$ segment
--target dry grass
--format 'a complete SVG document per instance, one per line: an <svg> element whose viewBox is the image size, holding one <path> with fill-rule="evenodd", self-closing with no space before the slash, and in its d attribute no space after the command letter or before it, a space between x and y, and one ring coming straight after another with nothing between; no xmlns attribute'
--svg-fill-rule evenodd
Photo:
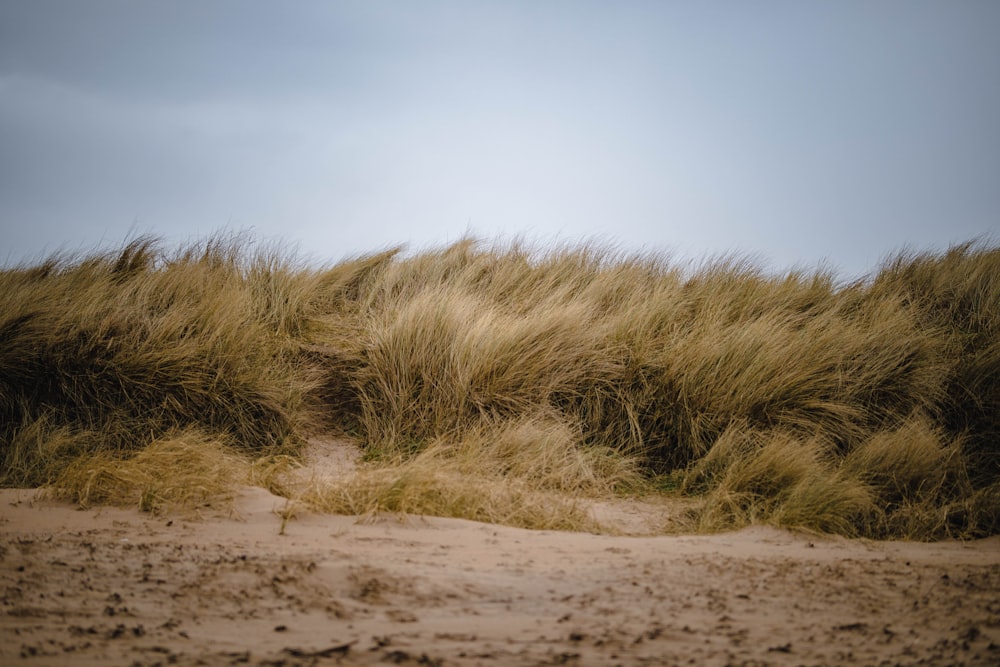
<svg viewBox="0 0 1000 667"><path fill-rule="evenodd" d="M83 507L99 504L134 506L150 512L179 508L189 509L231 498L238 486L249 481L249 463L224 444L194 429L190 429L155 439L130 459L121 459L102 451L74 459L61 473L52 486L54 496L72 501Z"/></svg>
<svg viewBox="0 0 1000 667"><path fill-rule="evenodd" d="M218 238L168 254L143 238L114 253L0 271L0 481L7 485L55 484L82 502L118 501L84 489L94 470L124 469L183 433L198 432L197 447L257 459L257 481L283 493L280 470L310 429L338 430L359 440L370 462L355 477L311 490L300 500L331 511L432 513L537 527L591 528L579 501L623 494L680 493L701 499L691 524L702 531L763 522L852 535L925 539L1000 533L1000 250L981 244L960 245L940 255L900 254L869 279L845 286L824 272L774 275L736 257L680 268L661 256L625 256L594 245L542 251L515 244L484 247L469 240L406 258L396 249L318 270L305 268L273 248L255 249L243 239ZM173 476L170 458L143 464ZM121 471L121 488L142 488L143 482Z"/></svg>
<svg viewBox="0 0 1000 667"><path fill-rule="evenodd" d="M393 465L362 470L339 482L317 483L296 498L307 506L324 512L373 516L385 513L401 513L460 518L525 528L585 531L598 531L598 525L571 495L540 491L524 480L494 475L476 475L464 470L461 464L440 456L438 450L428 450L409 460Z"/></svg>
<svg viewBox="0 0 1000 667"><path fill-rule="evenodd" d="M246 258L236 242L214 240L169 256L157 250L153 242L145 238L129 244L120 254L72 260L57 258L38 268L3 271L0 304L0 410L4 446L0 479L6 484L37 484L50 482L74 455L100 451L122 456L138 451L165 433L194 424L232 438L236 446L249 452L264 452L284 446L306 418L304 400L315 380L294 358L295 345L288 331L293 325L296 293L281 282L288 276L275 269L269 258ZM272 287L289 294L274 300Z"/></svg>
<svg viewBox="0 0 1000 667"><path fill-rule="evenodd" d="M596 531L600 528L586 510L586 500L636 492L646 486L633 461L610 449L577 447L580 433L554 415L530 415L509 422L482 424L459 439L439 438L414 455L398 454L392 459L372 462L352 474L334 479L312 478L294 492L296 503L328 512L365 515L399 512L471 519L528 528Z"/></svg>

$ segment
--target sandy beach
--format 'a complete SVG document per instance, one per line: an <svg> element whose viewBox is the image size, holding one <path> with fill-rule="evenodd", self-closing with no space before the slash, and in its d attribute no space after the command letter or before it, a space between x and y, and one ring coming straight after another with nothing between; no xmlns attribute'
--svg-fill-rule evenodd
<svg viewBox="0 0 1000 667"><path fill-rule="evenodd" d="M209 511L203 516L156 516L111 507L81 511L23 490L0 490L0 639L0 665L389 665L994 665L1000 663L1000 538L964 543L871 542L809 535L763 527L710 536L627 537L523 530L458 520L390 516L367 518L302 514L287 522L280 516L287 501L258 488L246 488L228 512Z"/></svg>

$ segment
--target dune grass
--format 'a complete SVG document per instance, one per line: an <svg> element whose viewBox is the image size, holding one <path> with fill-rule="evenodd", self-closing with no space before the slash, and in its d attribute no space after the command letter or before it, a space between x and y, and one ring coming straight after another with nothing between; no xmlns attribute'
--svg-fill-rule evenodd
<svg viewBox="0 0 1000 667"><path fill-rule="evenodd" d="M415 454L399 453L390 460L364 468L343 481L311 484L300 497L307 505L335 513L355 514L402 512L470 519L529 528L596 531L601 528L585 510L580 500L612 496L641 488L644 482L633 461L603 447L579 447L579 433L555 415L530 415L498 424L483 424L459 437L439 437Z"/></svg>
<svg viewBox="0 0 1000 667"><path fill-rule="evenodd" d="M312 431L335 431L358 440L368 462L357 474L302 491L300 501L327 511L355 513L398 511L454 516L531 527L593 529L584 501L625 495L676 494L698 498L690 527L708 532L762 522L874 538L973 537L1000 533L1000 249L970 242L939 254L899 253L867 279L844 285L824 271L772 274L739 257L681 267L658 255L624 255L600 246L538 248L464 241L407 257L398 248L314 270L277 248L258 248L244 238L219 237L170 252L144 237L113 253L63 257L0 272L0 483L7 486L48 486L79 502L137 503L148 509L186 501L184 494L151 485L169 478L198 497L231 491L225 479L254 479L250 461L285 460ZM184 478L193 465L216 481ZM280 490L279 475L268 474L266 484Z"/></svg>
<svg viewBox="0 0 1000 667"><path fill-rule="evenodd" d="M246 461L217 439L192 428L162 436L152 441L132 457L123 459L104 451L98 451L75 458L60 473L53 483L53 495L76 503L83 507L101 504L132 505L150 513L174 508L193 509L232 497L240 484L248 483L250 467Z"/></svg>

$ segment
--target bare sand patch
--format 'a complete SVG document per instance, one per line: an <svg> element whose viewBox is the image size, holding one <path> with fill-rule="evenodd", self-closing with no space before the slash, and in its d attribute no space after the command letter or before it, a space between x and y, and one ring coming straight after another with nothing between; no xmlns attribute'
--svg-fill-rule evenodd
<svg viewBox="0 0 1000 667"><path fill-rule="evenodd" d="M364 665L387 664L460 665L658 665L667 664L742 665L940 664L993 665L1000 663L1000 537L973 542L903 543L820 537L761 527L712 536L629 537L523 530L459 520L389 516L361 521L355 517L303 514L286 523L280 515L287 501L258 488L246 488L230 512L186 519L111 508L85 510L43 499L34 491L0 490L0 665Z"/></svg>

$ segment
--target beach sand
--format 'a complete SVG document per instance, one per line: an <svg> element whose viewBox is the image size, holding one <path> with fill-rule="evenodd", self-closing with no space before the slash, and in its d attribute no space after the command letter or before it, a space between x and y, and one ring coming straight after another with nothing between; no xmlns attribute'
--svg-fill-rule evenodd
<svg viewBox="0 0 1000 667"><path fill-rule="evenodd" d="M852 540L760 527L711 536L632 537L524 530L452 519L387 516L362 518L301 513L287 522L282 517L287 500L248 486L228 511L159 516L115 508L80 510L27 490L0 490L0 665L249 665L253 666L344 665L1000 665L1000 537L972 542L911 543Z"/></svg>

